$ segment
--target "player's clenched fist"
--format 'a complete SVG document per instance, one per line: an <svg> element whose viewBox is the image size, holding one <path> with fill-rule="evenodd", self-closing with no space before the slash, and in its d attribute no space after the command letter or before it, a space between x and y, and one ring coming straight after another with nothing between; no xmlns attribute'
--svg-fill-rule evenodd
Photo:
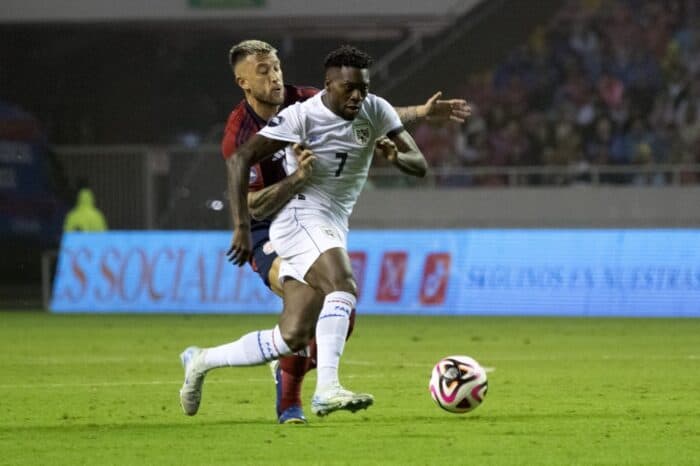
<svg viewBox="0 0 700 466"><path fill-rule="evenodd" d="M311 150L298 143L293 145L293 149L297 158L298 165L297 174L296 176L303 181L310 179L312 172L313 162L317 159Z"/></svg>
<svg viewBox="0 0 700 466"><path fill-rule="evenodd" d="M396 162L398 155L398 150L394 142L389 139L389 138L385 136L378 139L375 144L375 155L383 156L392 163Z"/></svg>

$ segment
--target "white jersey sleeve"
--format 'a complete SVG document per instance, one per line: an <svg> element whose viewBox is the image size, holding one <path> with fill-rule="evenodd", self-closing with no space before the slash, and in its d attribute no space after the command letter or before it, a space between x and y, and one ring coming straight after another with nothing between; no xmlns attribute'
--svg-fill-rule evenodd
<svg viewBox="0 0 700 466"><path fill-rule="evenodd" d="M391 133L399 133L403 128L402 123L398 114L388 101L376 95L370 100L370 105L368 110L370 114L370 118L373 122L375 126L377 136L381 137Z"/></svg>
<svg viewBox="0 0 700 466"><path fill-rule="evenodd" d="M305 138L305 129L303 123L304 121L302 108L300 103L295 104L284 109L270 120L267 125L257 133L270 139L294 143L302 142Z"/></svg>

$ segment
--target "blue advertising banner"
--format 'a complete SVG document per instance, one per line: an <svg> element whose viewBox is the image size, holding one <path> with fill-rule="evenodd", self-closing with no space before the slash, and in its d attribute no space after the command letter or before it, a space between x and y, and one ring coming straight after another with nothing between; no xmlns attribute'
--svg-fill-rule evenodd
<svg viewBox="0 0 700 466"><path fill-rule="evenodd" d="M348 249L360 291L358 307L361 313L442 315L446 314L499 315L634 316L700 317L700 230L537 230L432 230L418 231L380 230L350 231ZM226 261L225 253L230 241L229 232L111 232L107 233L73 233L64 235L51 305L53 312L177 312L200 313L268 313L281 311L281 300L271 293L249 267L235 268Z"/></svg>

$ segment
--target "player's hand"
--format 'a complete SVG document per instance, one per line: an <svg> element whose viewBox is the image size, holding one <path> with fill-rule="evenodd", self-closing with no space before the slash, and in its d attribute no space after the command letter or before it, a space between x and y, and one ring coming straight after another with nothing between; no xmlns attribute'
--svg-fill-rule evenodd
<svg viewBox="0 0 700 466"><path fill-rule="evenodd" d="M293 149L297 158L298 166L296 173L297 178L304 183L311 178L313 164L316 158L311 150L298 143L293 145Z"/></svg>
<svg viewBox="0 0 700 466"><path fill-rule="evenodd" d="M233 234L231 245L226 254L228 258L229 262L238 266L244 265L250 258L252 254L252 240L250 230L249 228L237 228Z"/></svg>
<svg viewBox="0 0 700 466"><path fill-rule="evenodd" d="M437 121L453 121L463 123L473 113L471 108L464 99L439 100L443 92L438 92L431 97L419 108L418 115L425 116L428 120Z"/></svg>
<svg viewBox="0 0 700 466"><path fill-rule="evenodd" d="M398 156L398 150L395 144L392 140L385 136L378 139L375 144L375 155L382 156L392 163L396 163Z"/></svg>

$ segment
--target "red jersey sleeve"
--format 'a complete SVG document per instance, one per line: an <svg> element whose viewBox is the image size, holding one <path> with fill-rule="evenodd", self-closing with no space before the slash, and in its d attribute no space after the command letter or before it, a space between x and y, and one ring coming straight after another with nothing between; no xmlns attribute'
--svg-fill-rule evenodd
<svg viewBox="0 0 700 466"><path fill-rule="evenodd" d="M222 155L225 160L231 157L238 147L244 143L251 135L246 135L249 125L246 124L246 114L244 106L239 104L231 113L227 121L221 145Z"/></svg>
<svg viewBox="0 0 700 466"><path fill-rule="evenodd" d="M243 104L239 105L231 114L227 122L221 144L222 157L227 160L233 156L240 145L244 143L257 132L257 127L248 120ZM249 191L257 191L264 187L261 165L257 164L251 167L249 182Z"/></svg>

